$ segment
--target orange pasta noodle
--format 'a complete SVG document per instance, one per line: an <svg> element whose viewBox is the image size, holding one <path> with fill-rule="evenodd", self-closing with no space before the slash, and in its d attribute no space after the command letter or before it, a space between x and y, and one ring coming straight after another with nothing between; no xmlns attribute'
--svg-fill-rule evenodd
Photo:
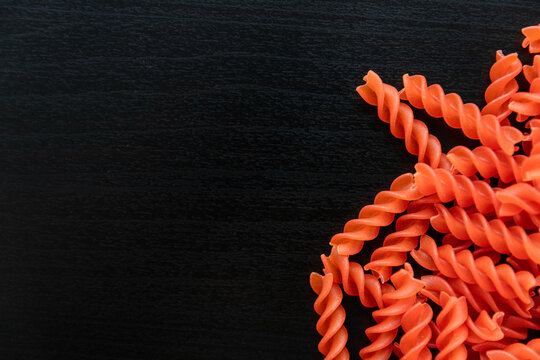
<svg viewBox="0 0 540 360"><path fill-rule="evenodd" d="M437 118L443 118L450 127L462 129L464 135L472 139L478 139L482 144L494 149L501 149L508 154L513 154L515 144L522 140L523 136L520 130L510 126L501 126L495 115L482 115L479 108L474 104L470 103L464 104L460 96L454 93L449 94L445 94L440 85L432 85L428 87L425 77L418 75L411 76L403 75L404 88L401 93L401 98L408 101L414 107L426 110L430 116Z"/></svg>
<svg viewBox="0 0 540 360"><path fill-rule="evenodd" d="M482 310L475 321L470 316L467 318L466 323L468 330L468 336L466 340L467 343L474 344L482 343L488 341L500 341L504 336L501 325L504 315L502 312L495 313L491 318L485 310Z"/></svg>
<svg viewBox="0 0 540 360"><path fill-rule="evenodd" d="M513 111L522 116L533 116L540 115L540 78L536 78L531 83L529 92L519 92L514 95L513 96L508 106L511 111Z"/></svg>
<svg viewBox="0 0 540 360"><path fill-rule="evenodd" d="M529 46L529 53L536 53L540 52L540 24L537 26L531 26L523 28L522 32L525 37L522 43L522 47L527 48L525 47Z"/></svg>
<svg viewBox="0 0 540 360"><path fill-rule="evenodd" d="M447 157L449 161L455 169L465 176L471 176L478 173L484 178L499 177L503 182L508 183L515 181L521 181L522 178L520 165L527 157L523 155L509 155L501 150L494 150L485 146L480 146L472 150L463 146L456 146L448 152Z"/></svg>
<svg viewBox="0 0 540 360"><path fill-rule="evenodd" d="M395 290L386 292L382 296L385 307L373 312L373 317L377 324L365 330L367 336L372 343L360 350L360 356L363 360L372 359L387 359L393 351L393 342L397 334L403 314L416 302L417 295L424 285L420 280L414 278L412 269L408 263L404 268L392 275L391 280L395 287Z"/></svg>
<svg viewBox="0 0 540 360"><path fill-rule="evenodd" d="M520 213L511 217L500 217L501 220L505 222L509 226L513 226L514 224L523 228L523 229L530 230L538 231L540 224L540 215L531 215L524 212L520 212Z"/></svg>
<svg viewBox="0 0 540 360"><path fill-rule="evenodd" d="M310 277L311 287L318 295L314 305L315 310L320 316L316 326L318 333L323 336L318 347L320 352L325 355L325 360L349 360L349 354L346 345L348 335L344 326L345 316L345 311L341 304L343 295L338 285L334 284L332 274L328 274L324 276L313 272Z"/></svg>
<svg viewBox="0 0 540 360"><path fill-rule="evenodd" d="M485 256L475 259L469 250L463 250L457 253L454 250L451 246L445 245L438 247L433 239L427 235L423 235L420 240L420 244L419 249L411 252L412 257L422 266L433 271L440 271L444 276L455 278L459 278L470 284L476 284L486 291L491 292L497 292L507 299L519 298L522 302L527 303L533 302L528 290L536 286L536 279L529 271L520 271L516 272L507 264L503 264L495 265L491 259Z"/></svg>
<svg viewBox="0 0 540 360"><path fill-rule="evenodd" d="M414 176L415 183L421 193L426 196L437 194L442 202L448 202L454 200L460 207L468 207L474 204L481 213L488 213L494 211L497 202L494 191L489 184L483 181L472 181L467 177L463 175L455 175L445 169L434 169L424 164L416 164L415 167L416 172Z"/></svg>
<svg viewBox="0 0 540 360"><path fill-rule="evenodd" d="M420 277L424 284L424 288L420 291L421 295L437 304L437 305L441 306L440 294L444 292L451 296L456 296L454 289L449 283L446 279L439 275L428 275Z"/></svg>
<svg viewBox="0 0 540 360"><path fill-rule="evenodd" d="M393 267L403 265L407 258L407 254L417 246L419 237L428 230L430 218L437 213L433 204L440 201L437 196L431 196L416 200L411 202L407 208L408 213L400 216L396 222L396 232L389 234L385 239L382 247L378 248L372 253L370 262L364 268L378 274L382 282L388 281Z"/></svg>
<svg viewBox="0 0 540 360"><path fill-rule="evenodd" d="M468 330L466 323L468 315L466 299L463 297L453 297L444 292L440 296L442 308L437 318L436 323L440 331L440 333L436 339L436 344L440 352L436 355L435 360L459 360L467 358L467 350L464 343L468 336Z"/></svg>
<svg viewBox="0 0 540 360"><path fill-rule="evenodd" d="M500 253L505 254L510 254L519 259L525 260L529 259L540 265L540 233L528 234L521 226L507 226L504 222L499 219L488 220L485 216L479 213L473 213L469 214L461 207L455 207L448 209L439 204L435 204L438 214L431 219L431 224L435 230L444 233L450 233L459 239L467 240L468 239L472 240L476 245L485 247L489 246Z"/></svg>
<svg viewBox="0 0 540 360"><path fill-rule="evenodd" d="M521 73L522 69L522 64L518 57L516 52L505 56L500 49L496 54L496 61L490 70L490 79L492 82L485 91L486 106L481 111L482 115L491 114L495 115L500 122L504 125L510 125L507 117L512 111L508 109L508 105L512 96L518 91L519 87L515 77Z"/></svg>
<svg viewBox="0 0 540 360"><path fill-rule="evenodd" d="M422 277L426 287L420 292L425 296L441 307L442 305L441 295L444 293L456 297L466 297L468 305L472 305L468 302L473 301L473 307L468 310L476 309L479 315L476 321L473 321L470 314L467 319L467 326L473 329L474 333L469 333L468 342L472 341L478 343L490 338L490 336L497 337L501 337L502 329L500 326L503 314L498 307L490 294L482 290L478 292L474 291L480 287L473 285L469 285L458 279L444 279L439 275L430 275ZM486 311L480 306L484 304L490 304L485 308L491 308L495 313L493 319L489 318L489 320L485 318L486 314L481 313ZM457 282L463 286L459 291L451 285L450 281ZM483 298L488 298L488 301L478 301L478 297ZM493 333L481 335L482 332L487 332L489 328ZM497 322L497 327L493 324ZM473 291L469 290L472 286ZM480 339L479 335L483 336Z"/></svg>
<svg viewBox="0 0 540 360"><path fill-rule="evenodd" d="M367 103L376 106L379 119L389 124L392 135L404 140L407 151L418 157L414 175L408 173L397 178L388 189L377 194L372 204L363 207L357 218L347 222L342 233L334 235L330 241L332 249L329 255L321 255L324 275L312 273L309 283L318 296L313 307L320 317L315 328L322 337L318 346L325 359L349 360L346 346L348 335L344 325L345 313L342 304L343 293L357 297L365 308L375 308L372 314L376 324L364 330L371 344L360 350L361 359L386 360L393 354L404 360L451 359L491 360L540 359L540 340L518 343L537 336L540 325L540 55L534 57L533 65L522 65L516 53L505 55L499 50L490 71L491 83L485 91L486 104L481 111L476 104L466 103L455 93L446 94L440 84L429 85L423 75L403 76L404 89L400 91L382 81L376 73L370 70L356 91ZM446 154L442 153L440 143L423 122L414 118L412 107L425 110L429 116L443 119L448 126L459 129L469 138L479 140L482 145L472 149L457 145ZM363 266L349 257L361 252L365 242L379 238L380 229L395 222L395 231L386 236L381 246L372 252L369 262ZM526 38L523 44L532 52L540 52L540 25L523 29ZM411 264L407 263L409 254L423 269L422 279L415 279ZM509 124L513 114L531 132L526 134ZM522 70L529 84L527 89L520 91L516 78ZM440 307L440 312L435 316L434 306Z"/></svg>
<svg viewBox="0 0 540 360"><path fill-rule="evenodd" d="M383 121L390 124L391 134L397 138L404 139L407 150L414 155L418 155L419 162L424 162L434 167L447 167L448 163L445 156L441 152L441 146L437 138L430 134L425 124L420 121L415 119L411 108L400 101L399 94L396 88L382 82L379 76L374 71L369 71L364 78L366 84L357 87L357 92L368 104L377 106L379 118Z"/></svg>
<svg viewBox="0 0 540 360"><path fill-rule="evenodd" d="M475 249L471 251L472 255L475 259L482 257L489 257L494 263L498 263L501 259L501 254L489 247L476 247ZM460 251L462 251L452 247L453 249L456 253ZM468 249L462 249L465 250L470 250Z"/></svg>
<svg viewBox="0 0 540 360"><path fill-rule="evenodd" d="M355 262L349 262L349 256L338 254L336 247L333 247L330 256L320 255L324 266L324 272L327 274L332 274L334 282L339 284L343 284L343 289L346 294L352 296L358 296L363 306L370 308L375 307L384 308L382 297L382 293L384 288L375 276L371 274L365 274L361 265ZM391 286L386 283L385 286Z"/></svg>
<svg viewBox="0 0 540 360"><path fill-rule="evenodd" d="M506 347L517 342L517 340L509 338L504 338L500 340L495 342L485 342L478 344L471 345L471 349L474 351L481 353L486 353L487 351L494 350L504 349Z"/></svg>
<svg viewBox="0 0 540 360"><path fill-rule="evenodd" d="M463 240L457 239L454 235L450 234L445 234L442 239L442 243L443 245L447 244L451 246L457 251L467 249L473 246L473 242L469 240Z"/></svg>
<svg viewBox="0 0 540 360"><path fill-rule="evenodd" d="M540 330L540 327L537 322L530 319L526 319L518 316L512 315L506 315L503 320L501 328L506 338L517 339L523 340L527 338L528 334L528 329L536 330Z"/></svg>
<svg viewBox="0 0 540 360"><path fill-rule="evenodd" d="M420 292L425 296L440 306L440 293L445 292L453 296L464 296L467 300L470 310L479 314L482 310L487 309L494 313L514 313L524 318L531 318L529 311L531 304L524 304L518 300L514 299L506 299L494 292L487 292L477 285L473 284L468 284L458 278L446 278L441 275L427 275L422 277L422 281L425 283L425 288Z"/></svg>
<svg viewBox="0 0 540 360"><path fill-rule="evenodd" d="M515 270L525 270L530 272L536 277L540 276L540 269L539 265L529 260L526 260L518 259L514 257L510 257L506 259L506 262L512 266Z"/></svg>
<svg viewBox="0 0 540 360"><path fill-rule="evenodd" d="M526 79L529 83L530 84L535 79L540 77L540 55L535 55L533 61L533 65L524 65L523 68L523 73Z"/></svg>
<svg viewBox="0 0 540 360"><path fill-rule="evenodd" d="M449 285L458 296L464 296L467 300L468 305L478 313L485 309L489 309L496 313L501 312L499 305L493 296L494 294L483 290L477 285L472 284L468 284L462 280L457 278L447 279Z"/></svg>
<svg viewBox="0 0 540 360"><path fill-rule="evenodd" d="M512 216L517 215L522 211L526 212L531 215L536 215L540 214L540 191L530 184L526 183L519 183L510 186L496 193L496 197L500 201L497 210L499 216Z"/></svg>
<svg viewBox="0 0 540 360"><path fill-rule="evenodd" d="M520 343L516 343L509 345L503 349L497 350L491 350L487 352L487 355L490 360L536 360L540 359L540 339L533 339L526 344Z"/></svg>
<svg viewBox="0 0 540 360"><path fill-rule="evenodd" d="M532 181L537 188L540 187L540 124L540 120L535 119L528 122L527 124L531 129L531 141L529 155L523 162L521 170L522 170L522 174L525 181Z"/></svg>
<svg viewBox="0 0 540 360"><path fill-rule="evenodd" d="M527 81L528 81L530 85L535 79L540 78L540 55L535 55L533 60L533 64L531 65L524 65L523 68L523 73ZM525 121L530 117L528 116L518 114L516 118L517 122L521 122Z"/></svg>
<svg viewBox="0 0 540 360"><path fill-rule="evenodd" d="M412 174L404 174L397 178L392 184L389 191L382 191L375 196L374 204L365 206L361 210L358 218L348 221L344 228L344 232L333 236L330 242L331 245L336 246L339 253L345 255L353 255L359 252L362 248L365 241L372 240L377 237L380 227L389 226L393 221L396 214L406 211L409 201L416 200L422 197L415 185L414 187Z"/></svg>
<svg viewBox="0 0 540 360"><path fill-rule="evenodd" d="M433 316L433 311L429 305L425 303L420 303L418 302L406 311L401 320L401 326L404 332L399 343L400 351L404 354L399 358L402 360L428 360L432 359L432 354L428 348L428 344L431 340L432 332L429 325Z"/></svg>

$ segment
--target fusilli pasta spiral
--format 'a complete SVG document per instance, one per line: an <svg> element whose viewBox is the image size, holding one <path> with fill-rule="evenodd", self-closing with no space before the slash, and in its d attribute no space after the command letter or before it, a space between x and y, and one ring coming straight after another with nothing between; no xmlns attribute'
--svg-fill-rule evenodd
<svg viewBox="0 0 540 360"><path fill-rule="evenodd" d="M429 85L422 75L403 75L403 91L384 83L374 71L368 72L357 92L368 103L377 107L378 117L389 125L392 135L405 141L406 150L418 158L414 175L409 173L399 176L388 189L376 195L373 204L362 207L358 217L347 222L342 233L334 235L330 241L332 248L329 255L321 255L324 275L312 273L310 283L317 296L314 307L319 317L316 328L320 335L319 350L327 359L349 360L342 294L358 297L364 307L374 309L372 314L376 324L364 330L370 344L359 350L361 359L386 360L393 354L404 360L450 359L495 360L540 359L540 340L532 339L540 328L540 116L540 78L540 55L535 56L532 65L522 65L516 53L505 55L499 50L490 71L491 83L485 91L486 104L482 110L474 103L466 103L455 93L446 94L440 84ZM468 138L480 140L481 145L472 149L459 145L444 154L436 137L429 133L427 125L415 118L411 107L425 110L430 117L443 119L448 126L460 129ZM364 243L380 238L380 229L393 224L395 228L370 255L370 260L364 267L354 257L364 249ZM526 38L522 45L532 52L540 52L540 25L522 29ZM522 70L529 85L520 91L517 79ZM525 123L525 134L511 123L515 121ZM419 278L414 276L412 261L419 267L415 272L424 275Z"/></svg>

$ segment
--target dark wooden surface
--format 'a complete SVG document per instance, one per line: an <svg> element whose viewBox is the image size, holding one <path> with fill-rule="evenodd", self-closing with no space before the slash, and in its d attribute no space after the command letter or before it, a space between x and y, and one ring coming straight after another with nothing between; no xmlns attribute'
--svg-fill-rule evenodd
<svg viewBox="0 0 540 360"><path fill-rule="evenodd" d="M480 103L496 49L512 52L520 49L520 28L540 21L538 1L162 1L129 1L2 1L0 5L0 206L0 358L13 359L322 359L316 348L314 297L308 283L309 272L321 269L319 254L329 251L328 240L398 174L412 170L414 159L354 91L369 68L378 71L384 80L399 87L402 73L421 74L470 100ZM354 307L348 320L353 354L365 342L362 327L370 324L371 315ZM433 120L429 127L444 140L445 149L463 139Z"/></svg>

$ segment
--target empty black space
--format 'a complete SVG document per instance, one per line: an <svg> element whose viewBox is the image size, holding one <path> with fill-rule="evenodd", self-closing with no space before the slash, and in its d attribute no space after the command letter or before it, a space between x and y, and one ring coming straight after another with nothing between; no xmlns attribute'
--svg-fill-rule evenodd
<svg viewBox="0 0 540 360"><path fill-rule="evenodd" d="M323 359L317 350L316 315L312 306L315 296L309 286L309 273L321 270L320 253L329 253L329 238L399 174L412 171L416 159L405 151L403 141L392 137L388 128L354 91L370 68L387 82L400 88L402 74L424 74L428 80L481 105L497 49L510 53L521 49L521 27L538 24L540 16L538 1L402 1L226 1L222 0L162 1L45 1L3 0L0 8L0 359ZM352 355L367 342L362 327L372 323L371 313L355 308L348 319ZM417 112L442 142L445 150L464 141L459 133ZM354 298L345 305L360 306Z"/></svg>

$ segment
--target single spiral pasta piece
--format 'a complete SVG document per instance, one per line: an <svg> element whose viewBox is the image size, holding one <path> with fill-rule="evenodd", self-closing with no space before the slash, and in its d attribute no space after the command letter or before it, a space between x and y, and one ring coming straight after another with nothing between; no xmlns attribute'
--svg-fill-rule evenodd
<svg viewBox="0 0 540 360"><path fill-rule="evenodd" d="M529 53L536 53L540 52L540 24L537 26L531 26L523 28L522 32L525 37L522 43L522 47L527 48L525 47L529 46Z"/></svg>
<svg viewBox="0 0 540 360"><path fill-rule="evenodd" d="M487 355L490 360L540 360L540 339L533 339L526 344L520 343L516 343L509 345L502 349L491 350L487 351Z"/></svg>
<svg viewBox="0 0 540 360"><path fill-rule="evenodd" d="M490 79L492 82L485 91L486 106L481 111L482 115L491 114L495 115L500 122L506 119L505 125L509 125L507 117L512 111L508 109L508 105L512 96L518 91L519 86L515 78L522 72L522 64L518 57L516 52L505 56L499 49L496 54L496 61L490 70Z"/></svg>
<svg viewBox="0 0 540 360"><path fill-rule="evenodd" d="M435 360L458 360L467 358L467 351L464 343L468 336L468 330L466 323L468 315L466 299L462 297L457 298L449 295L444 292L440 295L441 301L442 309L436 319L436 323L440 333L436 339L436 344L440 352L436 355Z"/></svg>
<svg viewBox="0 0 540 360"><path fill-rule="evenodd" d="M522 179L520 165L527 157L523 155L516 155L512 156L507 154L501 150L494 150L485 146L480 146L472 150L464 146L456 146L448 152L447 157L449 161L455 169L465 176L471 176L478 173L484 178L499 177L503 182L508 183L515 181L520 182Z"/></svg>
<svg viewBox="0 0 540 360"><path fill-rule="evenodd" d="M375 274L378 274L382 282L388 281L393 267L403 265L407 258L407 254L418 245L419 236L424 234L429 227L430 218L437 214L433 204L440 201L435 195L410 202L408 209L408 213L399 217L396 222L396 232L389 234L385 239L382 247L376 249L372 254L370 262L364 268L367 270L373 270Z"/></svg>
<svg viewBox="0 0 540 360"><path fill-rule="evenodd" d="M378 324L369 328L364 332L372 343L360 350L360 356L363 360L372 359L388 359L393 350L393 342L397 334L403 316L415 302L417 295L424 285L421 281L413 277L412 267L408 264L405 264L405 269L402 269L392 275L391 280L395 287L395 290L386 292L382 295L385 307L373 312L373 317Z"/></svg>
<svg viewBox="0 0 540 360"><path fill-rule="evenodd" d="M430 116L437 118L443 118L450 127L462 129L464 135L472 139L478 139L484 145L494 149L500 149L509 155L513 154L515 144L523 139L523 134L517 129L511 126L502 126L494 115L482 115L479 108L474 104L470 103L464 104L460 96L454 93L445 94L441 86L436 84L428 87L427 82L424 76L418 75L410 76L406 74L403 76L404 88L401 93L401 98L408 101L414 107L421 109L425 109Z"/></svg>
<svg viewBox="0 0 540 360"><path fill-rule="evenodd" d="M380 77L374 71L369 71L364 78L365 84L357 87L357 92L368 104L377 106L379 118L383 121L390 124L391 134L397 138L404 139L407 151L414 155L418 155L419 162L425 162L434 167L438 167L443 164L447 164L446 158L441 153L441 146L437 138L430 134L425 124L420 121L415 119L411 108L407 105L400 102L399 94L397 89L387 84L383 83Z"/></svg>
<svg viewBox="0 0 540 360"><path fill-rule="evenodd" d="M395 214L400 213L405 211L410 201L420 199L422 196L414 184L412 174L404 174L396 179L392 184L389 191L382 191L375 197L374 204L365 206L361 210L358 219L349 220L344 228L344 232L334 235L330 242L331 245L336 246L339 253L345 255L353 255L359 252L362 248L365 241L371 240L377 237L380 228L391 224L394 220Z"/></svg>
<svg viewBox="0 0 540 360"><path fill-rule="evenodd" d="M447 277L459 278L470 284L476 284L486 291L491 292L497 292L505 298L510 299L518 298L524 303L529 303L533 301L528 291L536 286L536 279L529 271L521 271L515 272L510 265L506 264L495 265L491 259L485 256L475 259L470 251L464 250L457 253L451 246L445 245L438 247L433 239L427 235L423 235L420 240L420 245L418 250L412 251L411 255L419 264L427 269L440 272Z"/></svg>
<svg viewBox="0 0 540 360"><path fill-rule="evenodd" d="M341 304L343 295L338 285L334 284L332 274L328 274L324 276L313 272L310 277L310 283L312 288L318 295L314 305L315 310L320 317L317 323L316 328L319 334L323 336L318 347L320 352L325 355L325 360L349 360L349 353L345 346L347 341L348 336L347 331L344 326L345 316L345 311Z"/></svg>
<svg viewBox="0 0 540 360"><path fill-rule="evenodd" d="M435 230L445 233L450 233L459 239L466 240L471 239L477 246L490 247L502 254L510 254L519 259L526 260L531 260L540 265L540 233L528 234L521 226L507 226L504 222L499 219L488 220L485 216L479 213L474 213L468 214L462 207L455 207L448 209L439 204L435 204L438 214L431 219L431 224Z"/></svg>
<svg viewBox="0 0 540 360"><path fill-rule="evenodd" d="M483 181L472 181L467 177L463 175L455 175L445 169L434 169L424 164L416 164L415 167L416 172L414 176L415 183L422 194L426 196L437 194L439 198L442 202L448 202L454 200L460 207L468 207L474 205L482 213L488 213L494 211L497 202L494 191L489 184Z"/></svg>
<svg viewBox="0 0 540 360"><path fill-rule="evenodd" d="M350 296L358 296L363 306L370 308L375 307L384 308L382 296L384 288L375 276L371 274L365 274L364 270L360 264L349 261L349 256L345 255L340 255L335 247L333 247L330 256L321 255L321 259L323 263L325 274L333 274L333 281L339 284L343 284L343 291Z"/></svg>
<svg viewBox="0 0 540 360"><path fill-rule="evenodd" d="M500 203L497 209L498 216L511 216L518 215L522 210L530 215L536 215L540 214L540 190L530 184L524 183L519 183L510 186L497 192L496 196Z"/></svg>
<svg viewBox="0 0 540 360"><path fill-rule="evenodd" d="M401 326L404 332L399 344L399 348L403 354L400 358L402 360L428 360L432 359L432 355L427 346L431 339L432 333L431 329L429 325L432 320L433 315L433 311L429 305L425 303L420 303L418 302L406 311L401 320Z"/></svg>

